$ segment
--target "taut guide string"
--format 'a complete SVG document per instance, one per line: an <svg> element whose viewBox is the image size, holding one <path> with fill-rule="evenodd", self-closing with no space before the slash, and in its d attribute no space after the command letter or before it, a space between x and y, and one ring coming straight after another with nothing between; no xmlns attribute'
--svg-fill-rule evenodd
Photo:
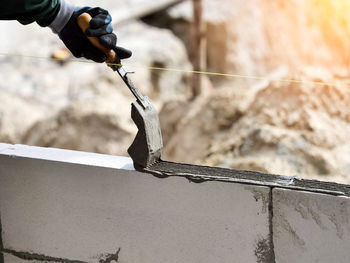
<svg viewBox="0 0 350 263"><path fill-rule="evenodd" d="M123 66L139 69L150 70L170 71L173 72L188 73L208 75L215 76L222 76L227 77L249 79L262 80L266 80L276 82L283 82L292 83L307 84L326 85L336 87L343 87L350 88L350 83L337 83L317 81L312 81L292 79L275 78L271 78L262 76L246 75L225 73L213 72L201 71L189 70L174 68L160 67L142 66L123 64ZM67 62L82 63L97 63L88 60L64 58L64 59L48 57L38 56L33 56L20 54L10 53L0 53L0 56L13 57L20 57L25 58L46 60ZM105 63L111 65L115 65L117 66L122 64Z"/></svg>

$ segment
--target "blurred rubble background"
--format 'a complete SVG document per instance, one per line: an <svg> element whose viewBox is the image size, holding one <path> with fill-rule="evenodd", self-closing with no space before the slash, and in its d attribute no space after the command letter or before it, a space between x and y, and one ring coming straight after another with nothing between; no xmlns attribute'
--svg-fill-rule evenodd
<svg viewBox="0 0 350 263"><path fill-rule="evenodd" d="M120 45L133 50L133 57L124 62L127 68L136 73L131 77L143 93L149 96L159 110L165 145L163 159L180 162L244 169L346 183L350 182L350 1L316 0L203 0L206 29L206 62L208 71L253 76L264 76L264 78L205 76L206 92L192 100L191 73L145 69L148 67L161 67L191 70L191 39L192 5L190 0L141 18L115 25ZM135 136L136 128L130 117L130 104L134 99L117 75L102 64L70 62L62 64L52 61L33 57L51 57L52 52L64 46L59 39L47 29L35 25L23 26L14 21L8 22L0 21L0 31L4 32L0 44L0 53L23 54L33 58L0 55L0 142L19 143L49 147L55 147L127 156L126 150ZM110 11L115 19L126 17L134 11L150 4L145 0L127 0L75 1L79 5L100 6ZM289 79L305 81L283 82L270 79ZM164 0L153 0L153 4Z"/></svg>

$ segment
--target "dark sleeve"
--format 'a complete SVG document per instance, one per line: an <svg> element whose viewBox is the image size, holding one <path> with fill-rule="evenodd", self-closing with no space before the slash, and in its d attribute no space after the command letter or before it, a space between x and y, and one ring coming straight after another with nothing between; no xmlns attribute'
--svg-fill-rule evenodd
<svg viewBox="0 0 350 263"><path fill-rule="evenodd" d="M44 27L49 25L54 20L60 9L60 0L1 0L0 15L0 20L18 20L20 23L25 25L36 21L39 25Z"/></svg>

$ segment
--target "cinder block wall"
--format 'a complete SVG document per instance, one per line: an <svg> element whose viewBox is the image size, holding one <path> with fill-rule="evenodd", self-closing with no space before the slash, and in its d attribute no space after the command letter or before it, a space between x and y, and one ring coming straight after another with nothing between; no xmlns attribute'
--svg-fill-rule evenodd
<svg viewBox="0 0 350 263"><path fill-rule="evenodd" d="M195 183L181 176L159 178L149 174L137 172L132 168L132 161L128 158L45 148L0 144L0 215L1 219L0 262L94 262L98 263L111 262L169 263L188 262L217 262L350 262L350 198L345 194L337 194L334 184L328 194L291 189L274 184L262 186L257 184L211 181Z"/></svg>

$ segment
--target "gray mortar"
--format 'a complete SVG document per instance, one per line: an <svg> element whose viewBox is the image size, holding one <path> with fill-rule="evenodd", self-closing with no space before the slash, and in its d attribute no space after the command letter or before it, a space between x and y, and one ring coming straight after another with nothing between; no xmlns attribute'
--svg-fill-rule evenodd
<svg viewBox="0 0 350 263"><path fill-rule="evenodd" d="M117 253L111 254L106 254L100 257L99 263L109 263L118 262L119 258L119 254L121 250L121 248L118 248L116 252Z"/></svg>
<svg viewBox="0 0 350 263"><path fill-rule="evenodd" d="M270 261L271 263L275 263L275 251L274 244L273 219L274 215L273 204L273 188L270 188L269 197L268 211L269 213L269 237L268 235L269 241L269 246L270 250L269 257L266 257L271 260Z"/></svg>
<svg viewBox="0 0 350 263"><path fill-rule="evenodd" d="M263 200L267 198L262 199L263 201L268 203L267 208L268 206L269 220L269 233L266 239L262 237L258 239L254 252L254 253L257 258L257 263L275 263L275 254L274 250L273 233L273 205L272 207L273 201L273 192L270 188L268 200ZM254 193L254 197L257 201L262 197L261 195L256 193L257 192L252 192Z"/></svg>
<svg viewBox="0 0 350 263"><path fill-rule="evenodd" d="M49 262L62 263L86 263L88 262L77 260L73 260L62 258L58 258L45 255L41 254L31 253L27 252L17 251L9 249L3 249L2 251L5 253L10 254L14 256L24 260L28 260L32 261L32 260Z"/></svg>
<svg viewBox="0 0 350 263"><path fill-rule="evenodd" d="M270 202L269 198L267 197L263 191L259 191L258 189L252 189L249 187L244 188L252 192L253 194L253 198L258 202L260 199L262 202L262 213L266 213L268 209Z"/></svg>
<svg viewBox="0 0 350 263"><path fill-rule="evenodd" d="M158 117L158 113L148 98L149 97L144 97L145 100L148 106L145 110L138 101L132 103L132 108L131 115L132 119L135 123L138 129L137 134L131 146L129 147L128 152L134 163L135 168L142 167L147 167L153 164L159 160L161 155L161 151L163 147L161 131Z"/></svg>
<svg viewBox="0 0 350 263"><path fill-rule="evenodd" d="M189 179L190 181L200 183L208 181L216 181L240 183L245 184L266 186L305 191L328 194L338 196L346 196L350 197L350 185L339 184L330 182L323 182L315 180L306 180L295 177L290 177L278 175L261 173L262 172L249 171L215 167L201 166L169 162L160 160L160 161L147 168L139 169L140 171L150 173L161 178L172 176L180 176Z"/></svg>
<svg viewBox="0 0 350 263"><path fill-rule="evenodd" d="M137 127L138 131L134 140L128 150L128 152L134 163L134 167L148 167L159 160L161 156L161 151L163 147L162 137L158 114L157 111L147 96L143 96L128 76L128 72L126 72L122 66L116 65L111 65L112 70L117 72L136 99L136 101L132 103L131 116ZM119 57L115 62L116 64L120 64Z"/></svg>
<svg viewBox="0 0 350 263"><path fill-rule="evenodd" d="M3 252L4 246L3 248L2 233L2 229L1 216L1 212L0 215L0 263L4 263L4 257Z"/></svg>
<svg viewBox="0 0 350 263"><path fill-rule="evenodd" d="M254 253L257 258L257 263L275 263L273 251L271 250L270 243L270 238L262 238L258 240Z"/></svg>

